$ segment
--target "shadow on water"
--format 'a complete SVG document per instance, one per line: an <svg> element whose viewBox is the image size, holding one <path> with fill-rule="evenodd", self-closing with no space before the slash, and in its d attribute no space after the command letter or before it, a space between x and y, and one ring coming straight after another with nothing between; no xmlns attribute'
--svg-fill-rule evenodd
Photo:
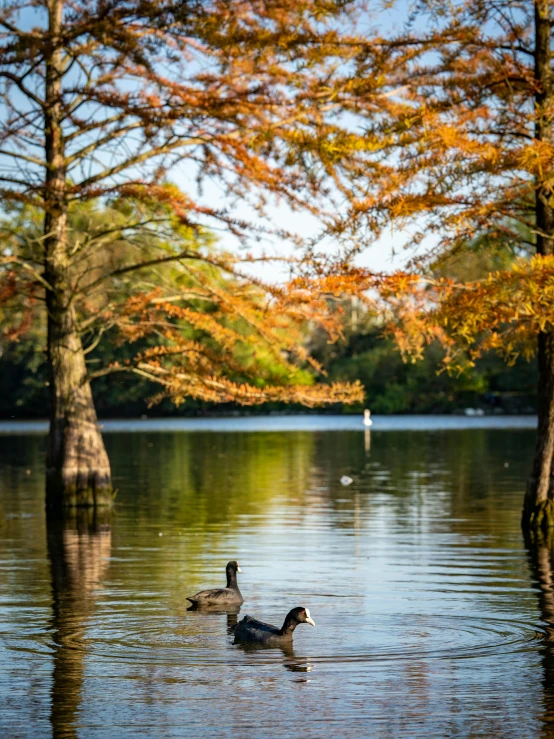
<svg viewBox="0 0 554 739"><path fill-rule="evenodd" d="M286 669L292 672L297 672L304 673L311 672L313 668L313 664L310 662L310 658L306 656L299 656L294 653L293 649L290 654L286 654L287 659L283 662Z"/></svg>
<svg viewBox="0 0 554 739"><path fill-rule="evenodd" d="M241 609L241 605L222 607L223 606L203 605L194 604L186 609L189 612L195 612L200 617L220 616L226 614L227 628L228 633L232 633L238 621L238 615Z"/></svg>
<svg viewBox="0 0 554 739"><path fill-rule="evenodd" d="M87 622L95 607L95 593L107 569L111 548L111 528L110 511L80 509L64 515L47 516L47 546L52 585L53 675L51 698L51 722L53 739L72 739L77 736L77 722L84 680L86 645L85 633Z"/></svg>
<svg viewBox="0 0 554 739"><path fill-rule="evenodd" d="M293 644L283 644L278 647L272 646L273 647L243 643L237 643L232 646L247 656L253 657L274 656L280 653L283 659L283 665L287 671L305 673L312 671L314 665L309 656L302 655L298 655L295 651Z"/></svg>

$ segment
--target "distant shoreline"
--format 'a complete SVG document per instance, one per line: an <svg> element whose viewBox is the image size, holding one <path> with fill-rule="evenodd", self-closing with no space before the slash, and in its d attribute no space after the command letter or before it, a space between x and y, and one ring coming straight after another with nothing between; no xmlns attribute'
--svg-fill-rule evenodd
<svg viewBox="0 0 554 739"><path fill-rule="evenodd" d="M239 416L121 419L100 420L99 423L104 433L171 432L232 432L359 431L371 433L383 431L433 431L487 429L505 430L510 429L536 429L537 418L533 415L491 415L477 416L455 415L372 415L373 425L369 428L364 427L362 415L324 415L308 414L286 415ZM0 420L0 435L46 434L48 428L48 420Z"/></svg>

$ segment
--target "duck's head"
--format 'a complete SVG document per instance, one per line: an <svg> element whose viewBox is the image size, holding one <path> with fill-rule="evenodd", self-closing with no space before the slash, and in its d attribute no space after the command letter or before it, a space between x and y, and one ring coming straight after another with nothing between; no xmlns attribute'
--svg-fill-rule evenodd
<svg viewBox="0 0 554 739"><path fill-rule="evenodd" d="M303 623L307 623L315 627L315 623L311 617L309 609L304 607L296 607L290 611L285 620L289 622L294 622L297 624Z"/></svg>
<svg viewBox="0 0 554 739"><path fill-rule="evenodd" d="M237 561L231 561L227 563L226 567L226 571L228 574L233 573L235 576L237 572L239 573L243 572L242 571Z"/></svg>
<svg viewBox="0 0 554 739"><path fill-rule="evenodd" d="M237 583L237 571L238 573L242 572L237 561L230 561L226 566L227 587L233 587L238 588Z"/></svg>

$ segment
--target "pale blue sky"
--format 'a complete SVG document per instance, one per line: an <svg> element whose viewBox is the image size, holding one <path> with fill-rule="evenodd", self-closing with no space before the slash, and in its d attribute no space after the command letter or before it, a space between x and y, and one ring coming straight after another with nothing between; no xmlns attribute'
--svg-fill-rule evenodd
<svg viewBox="0 0 554 739"><path fill-rule="evenodd" d="M359 256L357 263L377 271L400 269L413 254L403 248L407 234L389 232L384 234L379 242ZM270 220L276 227L283 227L304 237L309 238L319 231L320 226L314 217L306 212L293 212L285 205L273 205L268 208ZM389 31L399 29L407 19L410 0L399 0L393 4L381 0L369 4L371 9L382 8L383 4L391 6L371 17L369 12L364 16L362 25L381 27ZM170 178L184 190L192 194L195 188L194 176L195 172L191 171L191 163L186 159L171 171ZM200 201L210 206L218 205L229 206L216 182L206 182ZM269 266L254 266L254 271L267 279L283 279L288 275L283 268L275 265ZM262 246L268 252L278 254L292 254L292 248L274 238L268 238ZM233 210L234 216L255 222L260 217L245 203L238 203ZM40 16L32 8L26 8L22 13L23 24L33 25L40 21ZM219 232L220 243L225 248L238 249L240 245L234 237L224 232Z"/></svg>

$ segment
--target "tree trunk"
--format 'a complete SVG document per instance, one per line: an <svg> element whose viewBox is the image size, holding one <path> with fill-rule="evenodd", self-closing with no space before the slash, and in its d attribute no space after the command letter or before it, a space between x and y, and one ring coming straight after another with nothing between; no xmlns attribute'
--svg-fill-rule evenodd
<svg viewBox="0 0 554 739"><path fill-rule="evenodd" d="M72 283L71 256L67 239L67 194L65 145L62 128L61 83L64 72L60 38L63 19L63 0L49 0L48 8L52 47L47 59L44 116L45 150L47 165L44 193L45 220L44 225L44 277L48 284L46 303L48 314L48 355L50 370L51 409L46 482L46 498L48 507L110 505L112 500L110 467L99 429L86 369L84 353L79 334L74 303L74 287Z"/></svg>
<svg viewBox="0 0 554 739"><path fill-rule="evenodd" d="M522 524L524 528L545 530L554 526L554 331L540 332L538 340L538 434L535 455L525 497ZM550 0L535 0L535 72L536 92L535 99L537 116L535 128L535 140L552 143L553 137L554 87L552 83L552 69ZM552 200L552 173L547 172L537 178L535 185L536 195L537 255L554 255L554 210Z"/></svg>
<svg viewBox="0 0 554 739"><path fill-rule="evenodd" d="M536 450L531 473L528 482L523 514L523 524L525 528L535 529L540 528L544 530L554 526L554 378L554 332L544 332L539 335L538 346L538 426Z"/></svg>
<svg viewBox="0 0 554 739"><path fill-rule="evenodd" d="M98 425L90 385L86 377L86 368L82 345L77 331L74 309L59 304L58 296L52 295L48 301L48 353L50 366L51 412L47 460L46 497L48 507L112 505L112 492L110 466Z"/></svg>

